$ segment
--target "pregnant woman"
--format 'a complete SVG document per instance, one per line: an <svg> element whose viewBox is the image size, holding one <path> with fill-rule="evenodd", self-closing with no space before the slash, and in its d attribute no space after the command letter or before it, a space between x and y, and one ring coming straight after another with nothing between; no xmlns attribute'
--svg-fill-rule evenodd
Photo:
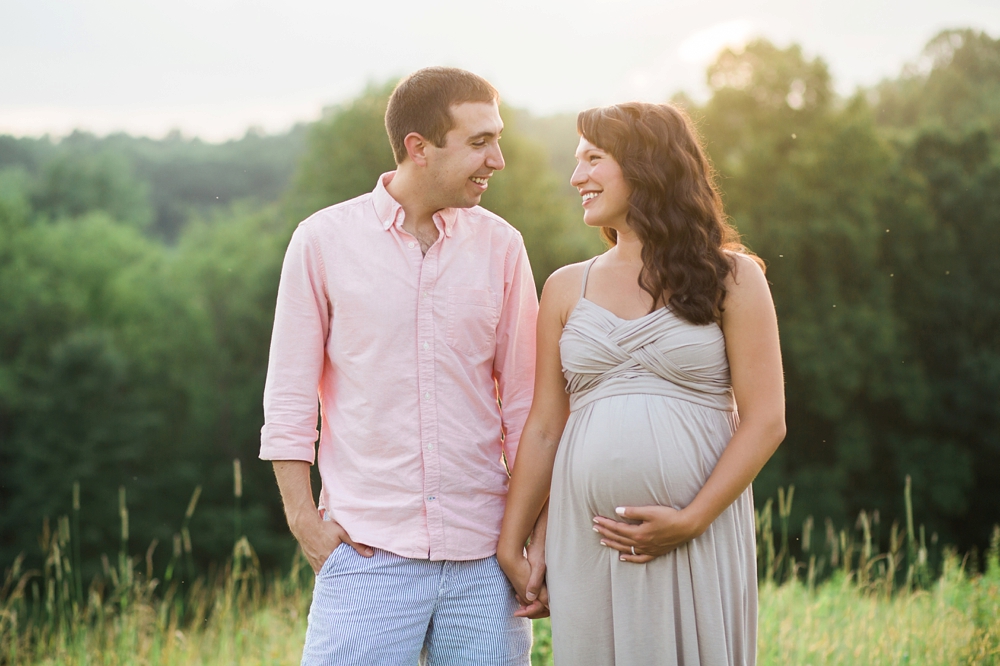
<svg viewBox="0 0 1000 666"><path fill-rule="evenodd" d="M559 665L755 664L757 603L753 502L750 483L785 436L783 382L774 305L759 261L747 253L725 218L711 168L687 116L671 105L629 103L582 112L578 118L578 164L570 181L581 193L585 224L600 227L611 249L590 261L564 267L550 277L543 290L538 325L535 395L514 466L497 556L524 605L539 606L534 592L543 572L524 558L525 540L545 535L546 586L540 597L551 609L553 657Z"/></svg>

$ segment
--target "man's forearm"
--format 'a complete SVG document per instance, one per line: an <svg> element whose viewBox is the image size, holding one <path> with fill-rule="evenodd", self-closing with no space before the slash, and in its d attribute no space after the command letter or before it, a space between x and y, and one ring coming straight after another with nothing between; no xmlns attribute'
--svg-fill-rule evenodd
<svg viewBox="0 0 1000 666"><path fill-rule="evenodd" d="M303 527L320 522L316 504L311 490L310 463L303 461L273 461L273 467L283 504L287 521L292 534L298 539Z"/></svg>

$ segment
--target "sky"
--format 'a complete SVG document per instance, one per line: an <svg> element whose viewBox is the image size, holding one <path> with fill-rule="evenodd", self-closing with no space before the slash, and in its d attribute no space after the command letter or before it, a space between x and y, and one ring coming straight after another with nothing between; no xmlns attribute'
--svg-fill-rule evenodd
<svg viewBox="0 0 1000 666"><path fill-rule="evenodd" d="M380 83L430 64L463 67L489 78L507 103L542 115L629 100L662 101L681 90L701 100L707 95L704 70L719 50L762 35L780 46L799 43L808 57L820 56L828 63L838 90L845 94L898 74L905 63L915 61L925 43L943 28L972 27L1000 38L1000 0L506 0L490 3L425 0L0 0L0 134L61 136L79 128L102 135L117 131L159 137L172 130L214 142L239 137L251 127L274 133L319 117L323 107L348 101L370 82Z"/></svg>

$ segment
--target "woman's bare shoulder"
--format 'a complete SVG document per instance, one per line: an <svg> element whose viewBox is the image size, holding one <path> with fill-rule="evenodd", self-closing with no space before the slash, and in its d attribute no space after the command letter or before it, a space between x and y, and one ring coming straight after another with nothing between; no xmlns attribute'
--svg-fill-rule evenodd
<svg viewBox="0 0 1000 666"><path fill-rule="evenodd" d="M742 252L726 250L726 254L732 261L732 269L727 276L725 281L727 290L747 284L747 277L750 283L762 282L766 283L764 276L765 268L763 262L759 257Z"/></svg>
<svg viewBox="0 0 1000 666"><path fill-rule="evenodd" d="M581 285L586 266L590 260L589 260L566 265L553 272L546 281L546 289L551 285L551 289L561 291L575 287L578 291Z"/></svg>
<svg viewBox="0 0 1000 666"><path fill-rule="evenodd" d="M581 292L582 283L588 260L566 265L553 272L546 281L542 293L542 307L549 307L560 313L560 318L563 322L578 300Z"/></svg>
<svg viewBox="0 0 1000 666"><path fill-rule="evenodd" d="M725 311L751 304L758 303L763 299L770 301L770 290L761 261L758 257L738 252L726 252L733 260L733 268L725 279L726 296L724 305Z"/></svg>

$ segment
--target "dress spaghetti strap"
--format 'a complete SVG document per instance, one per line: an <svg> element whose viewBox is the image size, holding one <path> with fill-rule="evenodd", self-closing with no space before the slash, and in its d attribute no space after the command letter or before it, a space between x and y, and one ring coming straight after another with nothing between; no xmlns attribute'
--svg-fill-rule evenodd
<svg viewBox="0 0 1000 666"><path fill-rule="evenodd" d="M587 262L583 276L580 295L580 299L584 299L590 271L593 265L598 257L595 257Z"/></svg>

